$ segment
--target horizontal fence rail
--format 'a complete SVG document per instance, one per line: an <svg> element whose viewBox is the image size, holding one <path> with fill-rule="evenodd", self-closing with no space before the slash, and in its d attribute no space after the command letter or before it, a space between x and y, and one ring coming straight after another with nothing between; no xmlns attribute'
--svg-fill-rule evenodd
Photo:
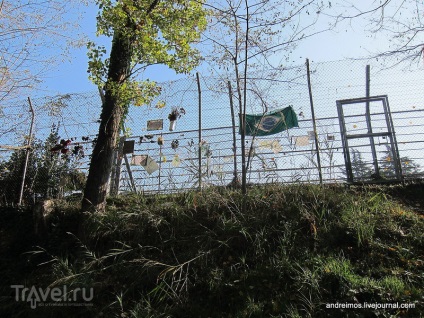
<svg viewBox="0 0 424 318"><path fill-rule="evenodd" d="M357 61L338 61L323 63L311 64L310 78L317 135L315 139L306 69L304 65L249 76L248 114L257 114L291 106L297 114L299 126L274 135L259 137L246 136L246 153L242 154L239 130L239 102L236 95L235 82L231 77L194 76L176 81L161 83L161 94L149 105L138 107L132 106L125 123L125 142L134 142L134 148L120 158L118 148L112 180L119 185L118 192L169 193L211 186L234 186L235 177L240 178L242 155L248 163L247 178L249 184L280 183L319 183L321 176L324 183L346 183L346 173L336 100L365 97L365 64ZM29 202L48 197L62 197L80 193L83 188L89 165L92 147L96 140L101 103L98 91L78 94L69 94L31 100L35 115L31 148L24 186L24 201ZM404 179L424 178L424 94L421 89L424 70L405 71L398 69L381 70L371 65L371 96L388 95ZM21 184L31 118L27 100L0 106L0 204L16 202ZM363 138L350 144L352 168L363 180L373 181L371 170L373 161L369 138ZM383 176L390 179L393 164L388 151L389 143L383 133L373 139L376 148L378 165ZM345 125L356 134L367 133L363 110L351 108L345 114ZM383 113L377 110L371 113L371 122L374 133L383 132L386 124ZM185 114L177 120L174 130L170 131L168 117L171 107L184 108ZM148 128L147 121L163 122L163 127ZM231 112L228 85L232 86L233 111ZM232 113L234 118L236 128L232 124ZM320 154L318 163L317 148Z"/></svg>

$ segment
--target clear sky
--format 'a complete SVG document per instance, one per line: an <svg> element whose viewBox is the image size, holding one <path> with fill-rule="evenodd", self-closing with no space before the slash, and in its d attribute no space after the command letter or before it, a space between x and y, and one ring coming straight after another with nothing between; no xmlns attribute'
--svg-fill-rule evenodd
<svg viewBox="0 0 424 318"><path fill-rule="evenodd" d="M41 86L41 90L36 96L54 95L59 94L84 92L97 89L94 84L89 81L87 70L88 60L87 53L87 49L84 45L83 47L72 49L69 60L56 66L48 74L45 81ZM106 46L110 44L111 39L105 38L100 39L95 36L96 27L96 16L99 9L93 4L80 7L84 9L83 18L80 23L81 27L80 32L86 37L91 40ZM181 76L176 75L175 72L165 67L153 67L145 73L145 76L157 81L165 81L174 79Z"/></svg>
<svg viewBox="0 0 424 318"><path fill-rule="evenodd" d="M303 64L308 57L312 62L342 60L347 58L368 56L372 52L385 47L388 43L386 37L374 38L368 33L363 30L368 27L366 20L357 19L352 23L347 23L341 24L336 30L320 34L301 43L292 55L291 63L296 64ZM81 92L96 90L96 87L88 80L87 67L88 58L86 54L87 50L84 46L77 49L73 49L69 61L60 64L49 72L45 81L41 86L36 96L56 95L54 94ZM98 42L95 35L97 7L92 4L86 7L82 7L85 11L81 23L81 32L90 39ZM160 82L174 79L182 77L166 67L152 67L146 72L144 76ZM358 0L356 4L365 3L369 4L369 0ZM324 18L318 28L323 26L329 21ZM110 39L103 39L106 45L110 43Z"/></svg>
<svg viewBox="0 0 424 318"><path fill-rule="evenodd" d="M305 59L309 58L311 62L319 62L339 60L343 60L347 58L367 56L368 52L374 52L378 49L383 50L388 45L387 38L383 37L374 38L364 31L367 27L367 22L363 20L357 20L353 23L343 23L334 31L328 32L309 39L299 45L292 55L290 63L300 65L305 63ZM87 67L88 60L85 47L73 50L68 62L61 63L49 71L45 82L41 85L42 89L34 93L31 97L52 96L58 94L96 92L97 88L88 80ZM331 74L319 73L322 79L321 83L317 81L314 84L314 96L317 109L321 109L320 116L333 116L337 115L324 113L327 108L335 112L335 99L362 96L365 73L362 68L359 87L360 92L358 96L350 94L351 84L355 84L350 73L340 68L334 69ZM95 37L97 7L93 5L82 7L85 11L81 23L81 32L91 40L98 42ZM280 91L282 104L288 105L292 102L289 98L293 98L293 104L297 110L307 113L308 105L308 96L306 90L302 90L303 93L295 96L296 88L289 87L290 92ZM203 100L212 102L204 108L204 126L208 125L216 127L217 123L222 124L222 119L216 115L217 111L229 111L226 102L222 104L225 109L216 108L218 103L215 96ZM421 93L414 92L411 96L400 95L396 98L391 98L391 105L393 110L404 109L410 110L412 106L422 106L410 97L422 100ZM158 82L173 80L184 75L177 76L173 71L163 67L153 67L143 75ZM81 122L87 123L88 127L94 127L92 132L83 131L85 135L94 134L98 127L92 124L91 117L80 121L79 116L74 118L68 119L67 126L69 133L73 133L71 126L77 129L83 130L84 126ZM196 121L190 122L190 115L186 115L178 124L177 129L195 129ZM145 133L144 129L147 116L137 116L143 120L135 123L133 133L138 136ZM383 89L372 83L372 93L386 94L389 89L388 82L383 80ZM153 112L150 119L165 118L169 109L164 109ZM390 84L395 85L397 89L402 89L401 82L398 78L393 76ZM197 103L195 99L188 100L188 106L194 105L191 109L195 109ZM338 130L338 124L336 120L330 124L332 129ZM89 115L91 116L96 112L91 110L85 113L81 112L82 117ZM199 71L204 77L209 76L205 68ZM371 2L371 0L351 0L358 3ZM140 113L147 109L141 107L134 110ZM174 104L175 96L171 95L172 101L169 106ZM317 29L329 21L323 20ZM110 43L110 39L103 39L106 45ZM343 90L348 91L347 96L343 95ZM45 124L47 133L50 127ZM347 86L341 79L349 82ZM301 133L306 134L306 127ZM307 84L303 83L302 89ZM206 121L210 118L211 122ZM299 96L303 97L302 101Z"/></svg>

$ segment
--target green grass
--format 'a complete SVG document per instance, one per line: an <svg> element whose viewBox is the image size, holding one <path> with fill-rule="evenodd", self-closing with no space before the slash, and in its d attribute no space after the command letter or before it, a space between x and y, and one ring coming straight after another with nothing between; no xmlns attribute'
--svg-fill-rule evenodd
<svg viewBox="0 0 424 318"><path fill-rule="evenodd" d="M76 205L58 203L51 220L50 235L40 242L30 235L31 217L29 212L7 211L1 215L8 220L1 227L7 242L0 252L9 256L1 268L1 274L13 274L1 289L3 297L0 308L8 316L54 317L60 313L61 317L313 317L419 317L424 315L424 246L423 185L385 187L362 187L347 189L343 187L322 187L310 185L271 185L249 189L246 212L242 213L243 195L238 191L213 188L200 192L145 197L129 195L109 199L106 213L88 215L84 221L84 234L77 230L81 219ZM49 286L94 287L93 307L69 308L40 308L30 310L28 303L11 300L10 284L25 284L45 288ZM336 303L413 303L416 309L327 309L325 304ZM12 231L26 226L29 231L24 238Z"/></svg>

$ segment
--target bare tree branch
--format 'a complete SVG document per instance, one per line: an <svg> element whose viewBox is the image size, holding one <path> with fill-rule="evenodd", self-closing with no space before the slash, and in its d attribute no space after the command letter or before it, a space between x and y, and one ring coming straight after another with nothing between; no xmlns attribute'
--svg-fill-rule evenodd
<svg viewBox="0 0 424 318"><path fill-rule="evenodd" d="M16 97L40 83L43 76L56 62L60 62L60 57L65 55L70 41L75 40L69 31L70 26L75 30L75 24L65 20L65 16L79 0L74 0L63 2L52 0L39 1L33 0L22 0L6 1L2 0L0 4L0 46L0 100L11 99Z"/></svg>

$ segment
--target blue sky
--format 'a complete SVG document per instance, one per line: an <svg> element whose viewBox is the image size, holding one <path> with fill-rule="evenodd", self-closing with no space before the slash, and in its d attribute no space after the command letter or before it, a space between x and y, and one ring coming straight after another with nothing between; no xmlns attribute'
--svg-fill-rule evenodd
<svg viewBox="0 0 424 318"><path fill-rule="evenodd" d="M90 91L98 89L88 79L87 67L88 63L87 50L85 46L72 49L68 61L61 63L49 71L44 82L41 86L41 90L36 96L41 96ZM107 38L97 38L95 34L96 30L96 17L98 10L94 3L87 6L81 6L84 10L80 24L81 28L80 32L88 39L97 43L105 45L107 47L110 43L111 39ZM155 66L145 72L145 76L153 80L160 81L166 81L181 77L181 75L176 75L174 71L162 66Z"/></svg>
<svg viewBox="0 0 424 318"><path fill-rule="evenodd" d="M376 39L363 31L368 25L363 21L356 21L355 23L342 25L335 31L321 34L302 43L292 54L291 63L295 65L303 65L307 57L313 62L341 60L352 57L366 56L368 51L373 52L377 49L384 49L387 44L387 39L383 37ZM87 67L88 60L85 47L73 50L68 62L60 63L48 72L48 76L38 92L30 97L50 96L58 94L92 92L96 92L97 88L88 80ZM358 88L360 96L364 93L363 86L365 75L363 68L359 68L360 77L353 79L349 69L331 69L332 73L324 73L325 69L323 65L324 70L319 70L321 81L315 80L314 85L314 96L317 109L331 110L335 111L335 99L357 97L350 93L355 80L360 81ZM282 104L288 104L293 103L297 110L308 113L308 96L305 89L299 94L304 100L295 95L296 88L291 87L280 91ZM204 126L210 126L222 124L221 116L216 116L216 111L228 112L228 106L225 101L222 105L223 109L217 108L218 101L213 97L203 99L211 101L211 104L206 104L204 110ZM81 32L91 40L95 40L96 19L97 9L94 5L84 8L85 12L81 23ZM163 82L183 77L164 67L152 67L143 75L153 80ZM416 100L422 101L422 95L415 93L410 96L399 95L399 98L390 98L394 110L403 109L409 109L413 106L422 106ZM386 80L378 82L372 73L372 93L386 94L397 89L402 89L401 80L393 76L389 82L396 87L389 87ZM144 134L145 120L147 120L147 108L133 108L139 113L143 121L133 123L135 135ZM196 122L190 122L191 117L187 115L178 123L177 130L196 128ZM151 112L152 119L165 118L165 125L169 124L166 118L168 108ZM83 125L78 123L79 118L71 118L76 123L73 127L80 129ZM205 68L199 70L203 77L209 76ZM333 121L331 127L338 131L338 121ZM192 98L189 103L195 110L197 102ZM81 112L80 116L85 118L87 113L92 114L92 110L85 113ZM336 114L328 114L321 111L319 115L331 116ZM329 93L329 89L337 86L339 90L334 90ZM105 44L110 43L110 39L103 39ZM357 0L362 3L370 0ZM99 127L92 125L95 131ZM84 123L90 120L86 117ZM210 117L211 123L206 122ZM307 130L299 132L305 134ZM379 82L382 86L376 86Z"/></svg>
<svg viewBox="0 0 424 318"><path fill-rule="evenodd" d="M342 25L337 30L318 35L303 42L299 45L297 49L293 52L291 62L295 65L304 63L306 58L316 62L325 61L341 60L347 58L367 55L367 51L374 51L378 47L384 47L385 43L385 39L378 41L369 37L363 30L367 26L359 20L354 23ZM88 58L86 54L87 50L85 47L72 50L68 61L59 64L49 71L44 82L40 87L41 89L36 94L36 96L43 96L96 90L96 87L88 80L87 67ZM91 40L99 41L95 36L97 7L92 4L86 7L81 7L84 9L83 18L80 23L81 27L79 31ZM166 67L156 67L149 68L144 76L152 80L161 81L171 80L182 77ZM106 45L110 43L110 39L101 39Z"/></svg>

